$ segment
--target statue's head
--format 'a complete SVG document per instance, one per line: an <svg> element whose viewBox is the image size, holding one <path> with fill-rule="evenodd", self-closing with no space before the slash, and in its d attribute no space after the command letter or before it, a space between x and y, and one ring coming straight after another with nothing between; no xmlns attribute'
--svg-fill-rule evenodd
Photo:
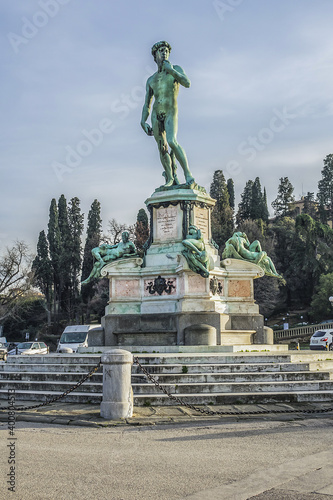
<svg viewBox="0 0 333 500"><path fill-rule="evenodd" d="M123 231L122 234L122 238L123 242L127 242L129 239L129 232L127 231Z"/></svg>
<svg viewBox="0 0 333 500"><path fill-rule="evenodd" d="M154 61L157 62L156 59L156 53L160 48L165 47L167 48L169 53L171 52L171 47L169 43L165 41L161 41L156 43L155 43L152 48L151 51L154 58Z"/></svg>
<svg viewBox="0 0 333 500"><path fill-rule="evenodd" d="M202 230L198 229L195 225L190 225L189 228L188 232L193 238L198 239L198 240L202 238L201 231Z"/></svg>

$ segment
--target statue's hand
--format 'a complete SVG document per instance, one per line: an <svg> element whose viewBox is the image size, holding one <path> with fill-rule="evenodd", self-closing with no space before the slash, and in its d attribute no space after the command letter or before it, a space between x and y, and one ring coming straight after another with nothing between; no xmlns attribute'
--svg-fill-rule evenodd
<svg viewBox="0 0 333 500"><path fill-rule="evenodd" d="M169 61L168 60L164 60L163 64L163 68L167 73L169 72L171 72L169 71L173 69L173 67Z"/></svg>
<svg viewBox="0 0 333 500"><path fill-rule="evenodd" d="M151 136L153 135L153 131L151 127L150 127L148 123L143 123L141 124L143 129L147 135Z"/></svg>

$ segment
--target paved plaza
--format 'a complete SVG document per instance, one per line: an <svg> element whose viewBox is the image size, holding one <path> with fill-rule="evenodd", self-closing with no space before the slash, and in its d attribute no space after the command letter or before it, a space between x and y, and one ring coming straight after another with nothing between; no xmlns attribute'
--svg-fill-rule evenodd
<svg viewBox="0 0 333 500"><path fill-rule="evenodd" d="M135 408L133 419L112 422L100 419L98 405L59 404L19 413L15 431L16 468L15 473L15 493L8 491L6 485L9 434L5 413L1 413L0 432L1 451L0 456L1 498L18 500L77 499L140 500L145 499L171 500L178 499L201 500L244 500L254 498L260 500L333 500L333 412L308 414L295 413L280 415L269 414L253 416L246 415L228 416L205 416L180 407L159 407ZM268 405L234 406L215 409L240 411L268 409ZM311 409L325 408L324 404L302 406ZM292 409L290 405L274 405L278 408Z"/></svg>

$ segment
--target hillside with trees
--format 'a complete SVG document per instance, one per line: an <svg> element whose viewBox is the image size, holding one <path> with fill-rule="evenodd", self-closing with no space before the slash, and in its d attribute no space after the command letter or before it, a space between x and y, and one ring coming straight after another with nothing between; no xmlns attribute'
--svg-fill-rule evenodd
<svg viewBox="0 0 333 500"><path fill-rule="evenodd" d="M266 189L262 185L259 177L247 180L236 208L233 179L225 179L222 169L214 171L209 194L217 201L211 217L213 238L222 256L226 240L237 230L246 233L250 241L259 240L263 249L270 256L283 280L267 277L255 280L255 297L265 318L298 310L310 319L317 321L330 318L333 314L328 298L333 294L333 153L325 157L317 194L309 192L299 201L295 200L294 189L288 177L280 177L276 190L276 196L272 204L275 217L269 218ZM34 259L25 243L19 242L3 251L0 260L0 323L15 340L23 339L24 331L29 330L36 335L40 332L59 333L64 325L95 321L99 322L108 300L108 283L106 279L96 280L81 288L80 282L88 277L93 265L91 250L103 242L114 244L119 242L123 231L128 230L140 253L145 253L145 243L149 237L149 223L146 211L142 208L138 211L137 219L131 226L121 223L112 218L107 222L107 230L103 232L100 202L95 199L92 203L88 215L84 234L84 215L81 211L79 198L74 197L68 202L62 194L58 200L52 199L50 204L47 227L41 230L38 239Z"/></svg>
<svg viewBox="0 0 333 500"><path fill-rule="evenodd" d="M321 173L322 177L319 181L317 197L310 191L303 197L301 214L295 208L294 188L288 177L280 177L276 197L272 203L275 217L269 218L266 189L261 187L260 179L248 180L241 195L235 219L235 230L245 232L250 241L259 240L263 248L272 259L279 273L283 275L284 280L265 277L255 281L255 297L260 307L260 312L266 317L295 310L300 311L311 320L330 318L333 314L328 298L333 294L333 285L329 291L329 285L333 271L333 232L332 228L333 210L333 155L329 154L324 160L324 166ZM212 234L219 234L221 225L223 228L223 216L221 212L212 217ZM217 240L222 254L225 240ZM325 300L320 283L325 283ZM325 304L318 309L319 300L324 300ZM219 173L219 179L224 175Z"/></svg>

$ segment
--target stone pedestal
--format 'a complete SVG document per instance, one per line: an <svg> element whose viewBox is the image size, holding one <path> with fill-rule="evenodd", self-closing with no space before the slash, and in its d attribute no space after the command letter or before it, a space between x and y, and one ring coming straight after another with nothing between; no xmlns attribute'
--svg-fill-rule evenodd
<svg viewBox="0 0 333 500"><path fill-rule="evenodd" d="M197 325L204 324L216 329L215 338L210 334L209 341L212 345L253 343L263 330L263 321L253 297L253 279L263 275L263 271L257 266L246 261L227 259L221 262L211 237L211 211L216 202L210 196L199 191L180 189L154 193L146 202L150 215L150 234L149 247L143 260L137 257L118 260L106 265L102 270L102 276L108 277L110 284L110 297L103 323L105 331L105 345L185 345L185 329ZM191 271L185 258L182 254L184 247L182 242L186 237L190 225L195 225L201 230L209 260L209 277L205 278Z"/></svg>

